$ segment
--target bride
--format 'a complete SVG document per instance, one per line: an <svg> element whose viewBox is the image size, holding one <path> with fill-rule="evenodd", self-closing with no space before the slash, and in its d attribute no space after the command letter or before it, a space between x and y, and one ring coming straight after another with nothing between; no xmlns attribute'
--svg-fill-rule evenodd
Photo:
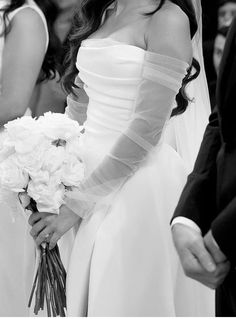
<svg viewBox="0 0 236 319"><path fill-rule="evenodd" d="M80 223L74 244L69 266L67 286L68 316L213 316L213 292L183 277L171 239L169 222L198 150L210 111L201 50L201 14L200 1L140 0L94 1L83 1L71 40L70 63L64 85L69 92L67 114L80 122L84 121L85 131L81 140L86 177L80 187L68 193L58 216L42 213L34 214L28 219L38 245L50 234L50 247L54 246L57 240L75 224Z"/></svg>

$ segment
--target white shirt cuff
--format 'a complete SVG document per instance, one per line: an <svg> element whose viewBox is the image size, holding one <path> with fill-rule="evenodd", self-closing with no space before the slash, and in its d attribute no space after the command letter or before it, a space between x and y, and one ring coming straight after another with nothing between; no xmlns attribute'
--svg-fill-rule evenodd
<svg viewBox="0 0 236 319"><path fill-rule="evenodd" d="M197 224L190 219L185 217L180 217L182 216L174 218L171 224L171 227L175 226L174 225L179 223L187 226L190 227L201 234L202 234L201 230Z"/></svg>

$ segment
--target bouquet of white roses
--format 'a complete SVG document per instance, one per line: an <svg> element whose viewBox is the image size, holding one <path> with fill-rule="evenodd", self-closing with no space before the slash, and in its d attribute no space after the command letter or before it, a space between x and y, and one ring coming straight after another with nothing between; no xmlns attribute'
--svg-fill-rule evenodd
<svg viewBox="0 0 236 319"><path fill-rule="evenodd" d="M8 122L5 126L4 137L0 151L0 187L7 192L15 193L22 197L26 198L27 202L24 206L39 212L58 213L60 207L64 202L65 192L73 187L79 186L84 174L84 167L81 158L79 143L79 139L83 128L75 121L71 120L64 114L47 112L37 120L27 116ZM40 309L43 309L45 300L47 304L48 315L57 315L64 316L65 299L65 284L66 274L60 258L59 250L57 246L51 251L46 244L40 247L41 251L41 256L29 303L30 306L34 292L36 296L36 302L34 312L37 314Z"/></svg>

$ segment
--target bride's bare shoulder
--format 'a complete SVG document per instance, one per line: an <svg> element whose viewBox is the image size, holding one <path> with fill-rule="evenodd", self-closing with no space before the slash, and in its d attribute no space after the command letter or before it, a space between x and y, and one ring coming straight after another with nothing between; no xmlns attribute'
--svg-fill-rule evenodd
<svg viewBox="0 0 236 319"><path fill-rule="evenodd" d="M181 28L185 28L189 29L189 19L188 17L182 9L177 5L172 2L167 0L164 4L161 9L159 9L156 13L152 15L150 23L150 25L155 24L159 24L163 23L165 27Z"/></svg>
<svg viewBox="0 0 236 319"><path fill-rule="evenodd" d="M191 58L192 51L190 29L189 19L186 14L182 11L180 7L174 4L170 1L166 1L162 8L152 15L149 22L146 33L146 38L148 49L155 52L156 51L165 54L169 49L169 53L179 58L188 62Z"/></svg>

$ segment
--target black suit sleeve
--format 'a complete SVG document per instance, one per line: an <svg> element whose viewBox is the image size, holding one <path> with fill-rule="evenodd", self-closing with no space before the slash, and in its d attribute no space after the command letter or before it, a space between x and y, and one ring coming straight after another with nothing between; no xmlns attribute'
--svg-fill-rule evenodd
<svg viewBox="0 0 236 319"><path fill-rule="evenodd" d="M236 197L234 197L231 201L226 207L217 217L213 222L211 226L213 236L218 244L220 248L227 257L231 262L232 264L236 265L236 227L235 229L236 221Z"/></svg>
<svg viewBox="0 0 236 319"><path fill-rule="evenodd" d="M193 172L189 175L187 183L183 191L173 217L183 216L192 220L198 225L204 234L209 230L211 223L215 216L216 212L216 160L221 144L221 140L217 110L215 109L211 115L204 136L201 146L194 168Z"/></svg>

